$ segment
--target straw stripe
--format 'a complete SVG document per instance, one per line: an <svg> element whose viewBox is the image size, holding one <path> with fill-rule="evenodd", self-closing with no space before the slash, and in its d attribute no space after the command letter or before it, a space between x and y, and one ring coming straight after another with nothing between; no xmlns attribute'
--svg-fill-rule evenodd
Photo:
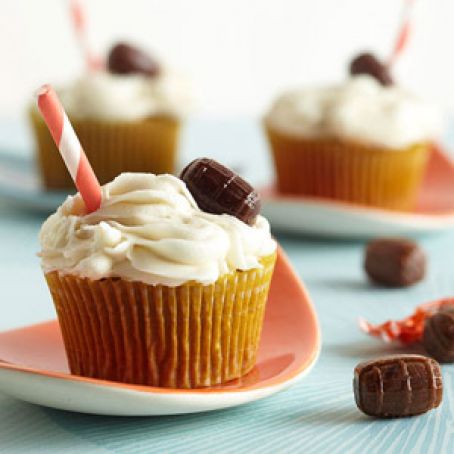
<svg viewBox="0 0 454 454"><path fill-rule="evenodd" d="M68 170L85 203L88 212L96 211L100 207L102 197L100 185L88 161L79 141L61 104L54 90L49 85L45 85L37 91L39 109L50 132L58 148Z"/></svg>
<svg viewBox="0 0 454 454"><path fill-rule="evenodd" d="M392 65L403 52L406 47L407 46L412 26L412 17L414 9L415 0L405 0L403 8L401 15L401 20L400 25L391 55L389 59L389 65Z"/></svg>
<svg viewBox="0 0 454 454"><path fill-rule="evenodd" d="M78 43L89 70L97 70L103 67L103 63L101 59L96 56L92 51L89 44L87 34L87 21L85 11L79 0L71 0L70 5L70 13Z"/></svg>
<svg viewBox="0 0 454 454"><path fill-rule="evenodd" d="M70 9L73 22L76 32L81 32L84 30L86 21L84 11L80 3L76 0L72 0L70 4Z"/></svg>
<svg viewBox="0 0 454 454"><path fill-rule="evenodd" d="M394 55L396 58L403 50L408 40L411 24L407 22L403 24L403 25L398 36L395 46Z"/></svg>
<svg viewBox="0 0 454 454"><path fill-rule="evenodd" d="M81 147L78 139L73 129L65 112L63 112L63 123L61 137L58 145L62 156L65 163L73 180L76 181L78 173L79 164L81 157Z"/></svg>
<svg viewBox="0 0 454 454"><path fill-rule="evenodd" d="M64 112L62 106L58 100L56 94L49 85L44 85L37 91L38 103L38 107L48 127L53 139L57 145L60 143L63 129L63 116Z"/></svg>

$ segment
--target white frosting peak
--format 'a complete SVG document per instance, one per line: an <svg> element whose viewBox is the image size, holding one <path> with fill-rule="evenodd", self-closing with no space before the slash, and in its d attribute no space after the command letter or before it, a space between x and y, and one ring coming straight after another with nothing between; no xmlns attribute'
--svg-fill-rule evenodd
<svg viewBox="0 0 454 454"><path fill-rule="evenodd" d="M383 86L371 76L362 75L349 78L345 83L335 86L309 88L285 93L275 102L266 118L267 123L272 127L283 132L300 137L320 137L352 140L372 145L390 148L402 148L415 143L429 141L435 138L441 131L441 119L438 111L417 97L397 86Z"/></svg>
<svg viewBox="0 0 454 454"><path fill-rule="evenodd" d="M125 173L103 187L103 201L100 209L91 214L83 214L83 204L79 195L69 197L59 209L44 222L40 235L42 265L45 272L56 270L94 279L116 276L153 285L158 284L176 286L189 281L195 281L205 284L214 282L221 275L237 269L244 270L260 267L259 258L275 251L276 243L271 237L268 222L260 215L252 227L229 215L215 215L201 211L182 180L170 175L137 174Z"/></svg>
<svg viewBox="0 0 454 454"><path fill-rule="evenodd" d="M79 118L91 118L109 120L118 120L131 121L157 115L179 116L186 112L189 100L187 87L182 78L173 73L166 71L155 77L149 77L139 74L118 75L102 71L83 75L69 86L58 90L62 102L68 114Z"/></svg>

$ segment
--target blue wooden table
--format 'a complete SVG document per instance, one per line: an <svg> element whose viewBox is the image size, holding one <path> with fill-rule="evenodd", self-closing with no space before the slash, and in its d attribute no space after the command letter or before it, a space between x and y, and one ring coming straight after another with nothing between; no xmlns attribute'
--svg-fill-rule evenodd
<svg viewBox="0 0 454 454"><path fill-rule="evenodd" d="M287 453L450 453L454 452L454 366L443 366L445 392L441 408L419 417L398 420L375 420L364 416L356 409L352 391L353 368L359 361L400 350L368 338L358 330L356 320L360 315L374 321L401 317L411 312L416 304L454 294L454 232L419 240L430 258L429 273L424 282L409 289L386 290L369 286L362 270L364 244L357 242L341 242L302 238L277 234L278 239L288 254L296 270L308 288L320 318L323 340L322 356L310 375L292 388L262 401L228 410L196 415L146 418L113 418L82 415L47 409L20 402L0 394L0 452L22 452L167 453L179 452L192 453ZM44 217L0 202L0 331L54 317L54 311L39 268L37 235ZM270 178L271 169L259 128L251 121L194 120L186 131L183 150L183 159L204 155L212 156L240 169L255 182L262 183ZM20 126L3 123L0 127L0 146L26 154L30 144Z"/></svg>

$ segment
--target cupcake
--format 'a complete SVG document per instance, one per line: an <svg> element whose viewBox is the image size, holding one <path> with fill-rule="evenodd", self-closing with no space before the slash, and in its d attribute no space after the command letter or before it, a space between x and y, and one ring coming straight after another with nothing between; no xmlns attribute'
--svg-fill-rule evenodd
<svg viewBox="0 0 454 454"><path fill-rule="evenodd" d="M244 180L213 160L197 160L185 169L181 179L167 174L123 173L102 188L102 205L96 212L87 215L80 195L71 196L44 222L40 235L42 267L56 308L71 372L76 375L144 385L178 388L193 388L217 385L240 377L250 372L255 363L269 287L276 256L276 243L271 237L268 222L258 214L260 205L257 194Z"/></svg>
<svg viewBox="0 0 454 454"><path fill-rule="evenodd" d="M393 83L386 67L370 54L362 54L351 63L351 76L344 82L336 85L307 88L286 92L275 101L264 120L265 127L274 159L278 189L281 193L320 197L397 210L409 210L414 206L433 140L440 131L440 119L437 111L416 96Z"/></svg>
<svg viewBox="0 0 454 454"><path fill-rule="evenodd" d="M123 172L149 172L157 174L174 172L181 119L186 107L187 99L182 81L173 73L157 64L153 59L141 50L126 44L118 44L113 47L108 56L106 69L88 72L68 86L57 89L58 94L91 164L101 183L107 183ZM49 189L72 188L72 180L60 158L54 143L37 109L33 106L30 110L30 118L36 140L37 159L41 173L44 186Z"/></svg>

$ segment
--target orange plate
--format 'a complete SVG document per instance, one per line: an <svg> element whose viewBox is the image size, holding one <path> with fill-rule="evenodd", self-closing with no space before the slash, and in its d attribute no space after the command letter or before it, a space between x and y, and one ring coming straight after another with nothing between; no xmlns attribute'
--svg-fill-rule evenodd
<svg viewBox="0 0 454 454"><path fill-rule="evenodd" d="M0 334L0 390L9 394L31 402L63 409L102 414L131 415L185 413L224 408L265 397L286 387L307 373L316 360L320 349L320 333L315 312L306 291L297 277L284 253L280 248L272 282L261 343L256 367L245 377L221 386L194 390L183 390L141 386L94 379L71 375L67 363L58 322L52 321L5 332ZM145 405L139 405L136 399L133 404L126 399L131 391L152 400ZM107 400L112 399L112 393L102 394L106 389L129 392L125 396L118 392L114 395L121 400L114 405ZM58 398L59 388L55 382L75 385L61 387L62 399ZM90 399L85 398L84 385L90 386ZM75 398L68 403L67 392L73 392ZM153 401L152 396L159 396L159 402ZM172 398L166 406L165 396Z"/></svg>

